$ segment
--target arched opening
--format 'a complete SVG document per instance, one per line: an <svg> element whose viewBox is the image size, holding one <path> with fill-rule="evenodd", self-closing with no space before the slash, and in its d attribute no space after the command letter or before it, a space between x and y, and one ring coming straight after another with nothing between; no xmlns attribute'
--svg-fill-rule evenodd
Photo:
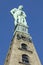
<svg viewBox="0 0 43 65"><path fill-rule="evenodd" d="M23 43L22 42L21 47L22 49L27 50L27 45Z"/></svg>
<svg viewBox="0 0 43 65"><path fill-rule="evenodd" d="M29 55L23 54L22 57L22 62L25 63L29 63L28 56Z"/></svg>
<svg viewBox="0 0 43 65"><path fill-rule="evenodd" d="M17 34L17 39L20 40L21 39L21 35L19 34Z"/></svg>

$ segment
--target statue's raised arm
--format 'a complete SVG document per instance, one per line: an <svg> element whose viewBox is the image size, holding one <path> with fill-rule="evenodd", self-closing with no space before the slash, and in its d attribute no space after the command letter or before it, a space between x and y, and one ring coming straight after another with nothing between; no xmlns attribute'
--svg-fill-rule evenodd
<svg viewBox="0 0 43 65"><path fill-rule="evenodd" d="M27 26L26 17L26 15L24 11L23 10L23 6L21 5L17 8L19 9L15 8L10 11L14 18L15 22L14 23L16 27L17 24L21 24Z"/></svg>
<svg viewBox="0 0 43 65"><path fill-rule="evenodd" d="M17 8L15 8L10 11L13 16L17 10Z"/></svg>

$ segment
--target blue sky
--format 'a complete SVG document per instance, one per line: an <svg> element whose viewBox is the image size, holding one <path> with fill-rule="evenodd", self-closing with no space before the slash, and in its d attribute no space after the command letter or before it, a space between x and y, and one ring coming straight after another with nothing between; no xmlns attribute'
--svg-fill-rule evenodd
<svg viewBox="0 0 43 65"><path fill-rule="evenodd" d="M22 5L24 6L24 10L27 16L27 22L29 26L29 32L32 37L34 44L40 59L42 64L43 65L43 0L1 0L0 3L0 65L4 65L4 61L6 57L6 55L8 51L9 46L11 42L12 36L13 38L14 26L14 20L10 13L10 10L15 7L19 7L17 6Z"/></svg>

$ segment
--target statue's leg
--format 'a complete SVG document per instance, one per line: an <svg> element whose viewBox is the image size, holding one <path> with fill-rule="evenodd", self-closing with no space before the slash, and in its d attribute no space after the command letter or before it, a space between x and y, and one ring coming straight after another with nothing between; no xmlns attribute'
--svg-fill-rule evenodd
<svg viewBox="0 0 43 65"><path fill-rule="evenodd" d="M24 19L24 25L28 26L27 25L27 23L25 17Z"/></svg>
<svg viewBox="0 0 43 65"><path fill-rule="evenodd" d="M17 19L15 19L14 24L17 25Z"/></svg>
<svg viewBox="0 0 43 65"><path fill-rule="evenodd" d="M18 23L22 22L21 21L21 19L19 15L18 17Z"/></svg>

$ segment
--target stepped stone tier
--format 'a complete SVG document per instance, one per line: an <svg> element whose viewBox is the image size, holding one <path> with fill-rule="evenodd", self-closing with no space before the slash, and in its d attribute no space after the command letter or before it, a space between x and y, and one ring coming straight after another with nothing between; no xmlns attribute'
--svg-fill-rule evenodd
<svg viewBox="0 0 43 65"><path fill-rule="evenodd" d="M28 25L26 19L26 15L24 11L23 10L23 6L21 5L17 8L15 8L10 11L13 16L14 20L15 29L14 30L13 38L12 38L10 46L6 57L4 65L41 65L41 62L40 61L37 53L33 43L32 38L28 32Z"/></svg>

